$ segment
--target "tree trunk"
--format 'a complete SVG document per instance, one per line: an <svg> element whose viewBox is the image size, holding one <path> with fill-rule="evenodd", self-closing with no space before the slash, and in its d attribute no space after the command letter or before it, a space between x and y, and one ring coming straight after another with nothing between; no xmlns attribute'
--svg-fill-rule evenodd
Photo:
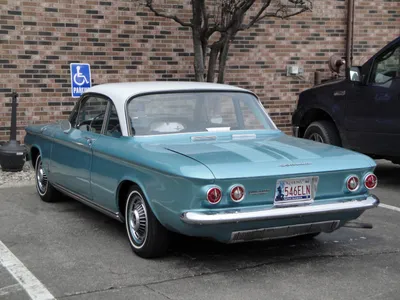
<svg viewBox="0 0 400 300"><path fill-rule="evenodd" d="M221 47L214 43L211 49L208 66L207 81L208 82L214 82L215 74L215 69L219 52Z"/></svg>
<svg viewBox="0 0 400 300"><path fill-rule="evenodd" d="M203 51L200 35L200 32L195 28L192 29L193 35L193 39L194 59L195 80L203 83L204 79L204 76L205 72L204 68Z"/></svg>
<svg viewBox="0 0 400 300"><path fill-rule="evenodd" d="M194 60L195 80L198 81L203 82L205 78L204 77L205 72L204 65L204 57L202 39L202 30L201 26L202 24L202 20L201 1L192 1L193 24L192 28L193 44L194 56Z"/></svg>
<svg viewBox="0 0 400 300"><path fill-rule="evenodd" d="M231 38L227 37L222 47L221 48L219 58L219 67L218 78L217 82L220 83L224 83L224 76L226 64L227 59L229 50L230 43L230 39Z"/></svg>
<svg viewBox="0 0 400 300"><path fill-rule="evenodd" d="M207 59L207 53L208 41L204 36L203 34L201 41L202 43L202 48L203 62L204 74L208 71L206 71L207 69L206 63Z"/></svg>

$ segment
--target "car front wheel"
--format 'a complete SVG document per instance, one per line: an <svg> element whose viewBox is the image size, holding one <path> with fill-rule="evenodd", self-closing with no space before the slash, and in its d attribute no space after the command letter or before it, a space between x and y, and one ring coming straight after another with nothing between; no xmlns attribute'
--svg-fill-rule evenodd
<svg viewBox="0 0 400 300"><path fill-rule="evenodd" d="M41 199L45 202L54 202L61 196L59 192L54 188L48 180L46 172L44 168L42 160L40 155L39 155L36 160L35 167L35 176L36 188L39 195Z"/></svg>
<svg viewBox="0 0 400 300"><path fill-rule="evenodd" d="M134 252L139 256L145 258L152 258L162 256L166 253L169 245L169 231L163 227L156 218L140 190L133 186L128 193L125 209L125 223L130 244Z"/></svg>
<svg viewBox="0 0 400 300"><path fill-rule="evenodd" d="M337 130L335 126L332 122L328 121L315 121L310 124L307 128L304 134L304 138L312 140L317 142L329 144L337 146L341 146L341 142L340 137Z"/></svg>

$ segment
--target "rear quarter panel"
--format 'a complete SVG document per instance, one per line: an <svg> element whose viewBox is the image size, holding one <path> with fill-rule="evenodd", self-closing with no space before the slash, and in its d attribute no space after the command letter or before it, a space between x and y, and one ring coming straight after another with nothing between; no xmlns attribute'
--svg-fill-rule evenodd
<svg viewBox="0 0 400 300"><path fill-rule="evenodd" d="M136 143L132 137L122 137L118 138L102 136L93 144L93 155L91 179L93 199L99 204L115 212L124 211L124 207L119 207L118 200L119 185L126 180L136 183L144 194L151 208L158 219L164 226L171 229L172 225L176 220L180 222L179 215L182 209L188 209L195 208L200 199L203 195L204 186L214 183L214 177L208 168L192 159L169 151L155 145Z"/></svg>

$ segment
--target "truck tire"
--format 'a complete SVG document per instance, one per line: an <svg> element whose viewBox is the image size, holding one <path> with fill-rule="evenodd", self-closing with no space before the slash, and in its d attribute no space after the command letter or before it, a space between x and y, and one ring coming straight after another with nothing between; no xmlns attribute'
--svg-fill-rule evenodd
<svg viewBox="0 0 400 300"><path fill-rule="evenodd" d="M333 122L324 120L322 121L316 121L311 123L307 128L304 134L303 138L337 146L341 146L341 141L336 127Z"/></svg>

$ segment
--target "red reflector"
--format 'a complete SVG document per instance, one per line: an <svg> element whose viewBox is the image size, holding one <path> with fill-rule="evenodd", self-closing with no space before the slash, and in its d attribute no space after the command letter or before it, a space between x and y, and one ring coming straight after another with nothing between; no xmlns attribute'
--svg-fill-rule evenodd
<svg viewBox="0 0 400 300"><path fill-rule="evenodd" d="M359 178L356 176L350 176L347 180L347 189L350 191L354 191L358 189L359 185Z"/></svg>
<svg viewBox="0 0 400 300"><path fill-rule="evenodd" d="M377 178L375 174L370 173L366 175L364 180L364 184L367 189L374 189L377 185Z"/></svg>
<svg viewBox="0 0 400 300"><path fill-rule="evenodd" d="M244 198L245 192L244 187L242 186L237 185L232 188L230 194L232 200L237 202L242 200Z"/></svg>
<svg viewBox="0 0 400 300"><path fill-rule="evenodd" d="M207 193L207 200L212 204L216 204L221 200L222 194L221 190L218 188L214 187L214 188L209 189Z"/></svg>

